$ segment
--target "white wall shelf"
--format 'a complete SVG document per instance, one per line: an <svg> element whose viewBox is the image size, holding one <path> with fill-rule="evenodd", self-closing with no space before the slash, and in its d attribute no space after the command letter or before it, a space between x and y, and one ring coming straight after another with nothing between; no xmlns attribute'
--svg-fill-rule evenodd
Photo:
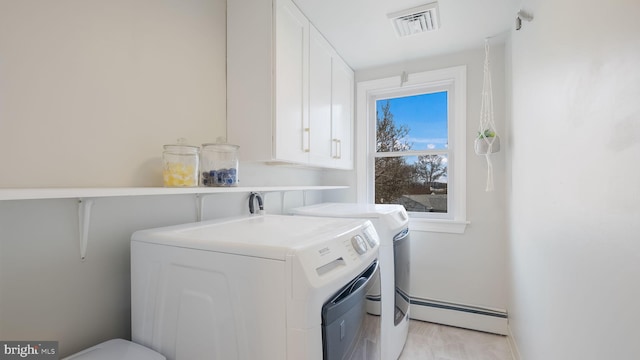
<svg viewBox="0 0 640 360"><path fill-rule="evenodd" d="M5 200L28 200L51 199L80 198L91 198L110 197L133 196L168 195L203 194L257 192L264 193L271 192L306 191L329 190L345 189L349 186L276 186L252 187L246 186L244 187L200 187L180 188L158 187L120 187L98 188L10 188L0 189L0 201Z"/></svg>

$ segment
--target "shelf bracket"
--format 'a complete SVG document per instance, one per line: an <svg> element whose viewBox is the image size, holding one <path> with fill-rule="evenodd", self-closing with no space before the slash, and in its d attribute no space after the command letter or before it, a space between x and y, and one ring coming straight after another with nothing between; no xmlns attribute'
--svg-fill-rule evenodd
<svg viewBox="0 0 640 360"><path fill-rule="evenodd" d="M205 199L210 196L215 194L196 194L196 220L197 222L201 222L204 217Z"/></svg>
<svg viewBox="0 0 640 360"><path fill-rule="evenodd" d="M91 210L94 200L89 198L79 198L78 203L78 210L79 228L80 254L82 262L85 260L86 256L88 240L89 228L90 224Z"/></svg>
<svg viewBox="0 0 640 360"><path fill-rule="evenodd" d="M196 217L196 221L201 223L203 215L204 199L202 195L200 194L195 194L195 199Z"/></svg>
<svg viewBox="0 0 640 360"><path fill-rule="evenodd" d="M281 205L280 209L280 213L283 214L284 214L285 204L285 199L286 191L281 191L280 194L281 199L280 200Z"/></svg>

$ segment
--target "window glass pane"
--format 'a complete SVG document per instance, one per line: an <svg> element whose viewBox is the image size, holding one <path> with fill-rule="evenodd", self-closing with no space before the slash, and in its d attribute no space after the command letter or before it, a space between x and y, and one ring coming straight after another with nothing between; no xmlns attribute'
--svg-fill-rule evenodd
<svg viewBox="0 0 640 360"><path fill-rule="evenodd" d="M377 100L376 105L378 129L377 151L429 150L438 149L447 149L448 145L448 95L447 91L402 97Z"/></svg>
<svg viewBox="0 0 640 360"><path fill-rule="evenodd" d="M438 155L405 156L395 157L375 157L375 204L402 204L409 212L428 212L447 213L448 171L448 158L446 154Z"/></svg>

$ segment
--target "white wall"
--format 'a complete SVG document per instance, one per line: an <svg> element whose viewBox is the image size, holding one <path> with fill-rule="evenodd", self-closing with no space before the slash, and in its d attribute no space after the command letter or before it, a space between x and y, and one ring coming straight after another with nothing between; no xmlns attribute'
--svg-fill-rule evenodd
<svg viewBox="0 0 640 360"><path fill-rule="evenodd" d="M495 309L507 309L506 269L505 183L504 150L493 156L495 183L495 192L485 192L487 170L485 158L474 154L473 142L477 133L480 113L484 54L483 44L478 44L479 48L450 55L356 72L356 81L363 81L400 75L404 70L408 73L432 70L461 65L467 66L467 192L467 218L471 223L464 234L452 234L411 231L411 297L430 299ZM496 124L499 132L504 129L504 86L505 82L504 63L504 45L498 42L492 44L491 52L492 76Z"/></svg>
<svg viewBox="0 0 640 360"><path fill-rule="evenodd" d="M196 146L225 135L226 98L225 94L226 0L124 0L102 1L64 0L26 0L16 1L2 0L0 6L0 160L3 165L0 187L82 186L162 186L160 162L162 146L183 137Z"/></svg>
<svg viewBox="0 0 640 360"><path fill-rule="evenodd" d="M576 0L526 1L526 6L534 15L534 20L512 35L513 93L511 133L512 165L510 204L510 326L523 360L553 359L636 359L640 353L639 332L640 314L637 305L640 294L640 237L640 169L637 164L640 158L640 41L639 2L634 0L614 0L595 5Z"/></svg>

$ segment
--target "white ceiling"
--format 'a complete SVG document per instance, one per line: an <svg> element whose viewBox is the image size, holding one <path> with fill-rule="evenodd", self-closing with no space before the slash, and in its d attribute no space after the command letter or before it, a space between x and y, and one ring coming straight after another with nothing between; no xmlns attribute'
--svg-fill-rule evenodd
<svg viewBox="0 0 640 360"><path fill-rule="evenodd" d="M301 10L329 41L343 58L354 70L358 70L459 51L483 46L485 37L494 37L497 42L504 41L505 35L514 25L517 9L516 0L438 0L441 28L436 31L424 33L402 38L396 36L387 14L430 3L435 0L293 0Z"/></svg>

